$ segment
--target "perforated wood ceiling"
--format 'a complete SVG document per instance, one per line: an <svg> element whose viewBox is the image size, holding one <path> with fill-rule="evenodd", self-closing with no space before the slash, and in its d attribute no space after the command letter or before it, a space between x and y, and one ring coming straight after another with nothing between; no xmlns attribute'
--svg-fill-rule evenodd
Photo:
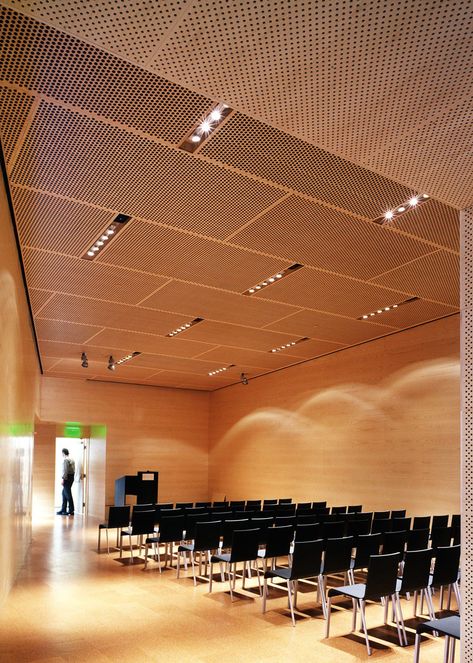
<svg viewBox="0 0 473 663"><path fill-rule="evenodd" d="M458 208L473 200L472 156L466 100L472 83L466 33L471 20L470 2L310 3L300 1L188 2L184 0L125 2L98 1L0 0L0 128L45 374L210 390L238 381L243 371L249 378L458 312ZM179 147L218 102L226 102L232 110L218 128L191 153ZM93 261L81 258L120 212L132 218ZM382 226L375 220L424 192L431 197ZM295 263L304 267L248 296L242 293ZM109 355L117 359L136 349L143 354L112 372L107 369ZM417 300L366 319L358 318L412 298ZM167 334L197 318L204 320L171 338ZM310 339L276 352L270 351L305 337ZM80 366L82 351L88 354L89 369Z"/></svg>

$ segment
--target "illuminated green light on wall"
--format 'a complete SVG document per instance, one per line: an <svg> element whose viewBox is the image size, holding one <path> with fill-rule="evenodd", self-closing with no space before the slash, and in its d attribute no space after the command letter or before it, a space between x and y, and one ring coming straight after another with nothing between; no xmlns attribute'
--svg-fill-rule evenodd
<svg viewBox="0 0 473 663"><path fill-rule="evenodd" d="M64 425L63 436L67 438L71 438L80 439L82 436L82 430L80 424L73 422L69 422Z"/></svg>

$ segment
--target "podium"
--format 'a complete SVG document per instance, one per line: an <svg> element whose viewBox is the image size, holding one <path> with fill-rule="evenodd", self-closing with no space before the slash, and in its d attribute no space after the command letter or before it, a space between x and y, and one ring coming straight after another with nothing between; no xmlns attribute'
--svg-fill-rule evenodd
<svg viewBox="0 0 473 663"><path fill-rule="evenodd" d="M122 506L126 504L126 499L128 495L132 495L136 496L136 504L155 504L158 500L158 481L159 473L156 471L140 471L135 475L125 475L115 480L115 493L114 502L115 506Z"/></svg>

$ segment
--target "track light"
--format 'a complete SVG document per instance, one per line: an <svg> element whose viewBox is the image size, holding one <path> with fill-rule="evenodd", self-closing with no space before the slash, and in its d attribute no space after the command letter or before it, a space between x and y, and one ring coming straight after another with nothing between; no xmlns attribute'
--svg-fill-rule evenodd
<svg viewBox="0 0 473 663"><path fill-rule="evenodd" d="M87 356L85 352L82 352L81 357L81 366L84 368L88 368L88 361Z"/></svg>
<svg viewBox="0 0 473 663"><path fill-rule="evenodd" d="M241 373L240 376L240 380L243 385L248 385L249 383L249 381L245 373Z"/></svg>
<svg viewBox="0 0 473 663"><path fill-rule="evenodd" d="M115 369L115 363L114 359L112 355L110 355L109 358L108 362L108 366L107 368L112 371L116 370Z"/></svg>

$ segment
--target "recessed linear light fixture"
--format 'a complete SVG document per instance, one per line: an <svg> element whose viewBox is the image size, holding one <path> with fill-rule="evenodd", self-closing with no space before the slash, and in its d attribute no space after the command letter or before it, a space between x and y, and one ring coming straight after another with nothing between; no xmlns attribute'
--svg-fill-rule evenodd
<svg viewBox="0 0 473 663"><path fill-rule="evenodd" d="M118 360L115 361L112 355L109 357L108 368L110 370L115 370L116 366L118 366L127 362L140 355L142 353L138 351L135 351L122 357Z"/></svg>
<svg viewBox="0 0 473 663"><path fill-rule="evenodd" d="M203 321L204 319L199 317L194 319L190 322L182 325L178 328L166 334L166 337L173 337L185 331L195 325Z"/></svg>
<svg viewBox="0 0 473 663"><path fill-rule="evenodd" d="M98 238L81 257L86 260L93 261L110 242L125 226L131 218L130 216L123 214L118 214Z"/></svg>
<svg viewBox="0 0 473 663"><path fill-rule="evenodd" d="M419 300L419 297L413 297L392 305L378 309L376 311L365 314L356 318L359 320L367 320L372 317L394 310L403 305Z"/></svg>
<svg viewBox="0 0 473 663"><path fill-rule="evenodd" d="M289 349L294 346L304 341L310 340L309 339L309 337L305 337L301 338L278 347L272 349L268 352L274 353Z"/></svg>
<svg viewBox="0 0 473 663"><path fill-rule="evenodd" d="M223 103L219 103L207 114L184 140L180 145L180 148L192 153L198 149L198 148L211 134L232 111L232 109Z"/></svg>
<svg viewBox="0 0 473 663"><path fill-rule="evenodd" d="M377 223L381 225L389 224L391 222L396 218L401 215L411 210L416 208L430 199L429 194L423 194L411 197L408 201L400 205L394 209L389 210L385 212L383 216L373 220Z"/></svg>
<svg viewBox="0 0 473 663"><path fill-rule="evenodd" d="M283 278L300 269L304 266L298 263L294 263L294 264L279 272L269 277L242 293L244 295L250 296L273 284L278 282Z"/></svg>
<svg viewBox="0 0 473 663"><path fill-rule="evenodd" d="M208 373L209 376L213 376L221 373L224 372L230 368L234 367L235 366L234 364L230 364L230 365L217 369Z"/></svg>

